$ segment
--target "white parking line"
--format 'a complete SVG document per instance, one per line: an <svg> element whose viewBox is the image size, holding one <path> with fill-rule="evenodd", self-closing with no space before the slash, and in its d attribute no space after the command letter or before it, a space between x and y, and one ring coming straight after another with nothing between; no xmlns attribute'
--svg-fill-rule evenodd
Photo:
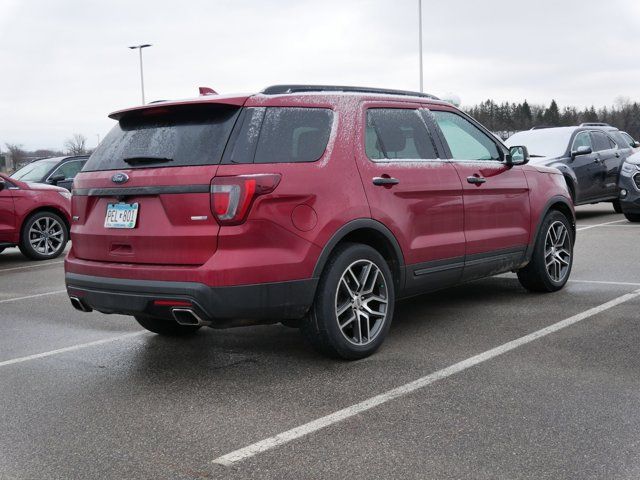
<svg viewBox="0 0 640 480"><path fill-rule="evenodd" d="M620 220L603 223L599 224L591 225L587 225L582 227L578 227L575 231L582 231L594 228L610 225L623 222L627 222L627 219L622 219L624 220Z"/></svg>
<svg viewBox="0 0 640 480"><path fill-rule="evenodd" d="M455 374L541 338L577 323L630 300L640 297L640 289L631 293L623 295L603 304L573 316L547 327L509 342L411 382L361 402L263 440L248 446L216 458L213 463L230 466L254 456L315 432L383 404L423 388L437 381Z"/></svg>
<svg viewBox="0 0 640 480"><path fill-rule="evenodd" d="M142 335L149 332L144 331L140 331L127 334L111 337L104 339L70 346L54 350L31 355L12 359L4 361L0 361L0 367L21 363L64 353L71 352L90 347L104 344Z"/></svg>
<svg viewBox="0 0 640 480"><path fill-rule="evenodd" d="M41 297L64 293L66 293L66 290L57 290L55 291L47 292L19 297L0 300L0 304L19 301L24 300Z"/></svg>
<svg viewBox="0 0 640 480"><path fill-rule="evenodd" d="M632 224L626 224L624 225L602 225L602 227L613 228L640 228L640 225Z"/></svg>
<svg viewBox="0 0 640 480"><path fill-rule="evenodd" d="M0 269L0 273L4 272L21 270L39 267L51 265L61 264L64 263L64 260L60 261L55 261L43 263L44 262L38 262L31 265L16 267Z"/></svg>
<svg viewBox="0 0 640 480"><path fill-rule="evenodd" d="M640 283L627 282L609 281L586 280L569 280L569 282L575 283L598 284L606 285L627 286L636 287L640 286Z"/></svg>

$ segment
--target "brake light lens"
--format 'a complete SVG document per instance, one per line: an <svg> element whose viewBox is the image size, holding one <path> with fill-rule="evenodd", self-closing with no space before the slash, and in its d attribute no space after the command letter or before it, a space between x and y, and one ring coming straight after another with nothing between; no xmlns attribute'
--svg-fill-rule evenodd
<svg viewBox="0 0 640 480"><path fill-rule="evenodd" d="M282 177L278 174L258 174L254 175L244 175L214 178L211 183L211 211L220 225L238 225L245 221L254 201L258 196L270 193L275 190Z"/></svg>

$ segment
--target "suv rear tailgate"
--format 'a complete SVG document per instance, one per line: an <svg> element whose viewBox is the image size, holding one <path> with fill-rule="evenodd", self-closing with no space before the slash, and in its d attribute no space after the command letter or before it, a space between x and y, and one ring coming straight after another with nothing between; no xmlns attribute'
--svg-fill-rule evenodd
<svg viewBox="0 0 640 480"><path fill-rule="evenodd" d="M83 173L77 178L72 204L74 218L72 233L74 254L80 259L109 262L176 265L201 265L216 251L219 226L212 217L210 209L209 182L215 175L218 166L202 166L165 169L125 170L117 172L126 174L130 179L126 186L114 187L94 187L90 185L110 183L114 172L101 172ZM108 204L139 204L135 228L108 228L104 226Z"/></svg>
<svg viewBox="0 0 640 480"><path fill-rule="evenodd" d="M71 231L73 252L78 259L133 264L177 265L202 265L216 252L219 227L211 212L210 183L215 176L225 148L241 109L239 105L207 102L198 104L155 105L117 113L118 122L91 156L75 180L72 204L74 218Z"/></svg>

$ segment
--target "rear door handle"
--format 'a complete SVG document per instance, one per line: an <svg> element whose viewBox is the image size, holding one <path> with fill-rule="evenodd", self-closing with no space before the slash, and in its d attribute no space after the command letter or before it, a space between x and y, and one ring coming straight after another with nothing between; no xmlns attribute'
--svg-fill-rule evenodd
<svg viewBox="0 0 640 480"><path fill-rule="evenodd" d="M399 184L399 180L397 178L389 177L374 177L372 180L373 184L377 186L394 185Z"/></svg>
<svg viewBox="0 0 640 480"><path fill-rule="evenodd" d="M486 182L486 180L484 177L474 176L470 176L468 177L467 178L467 182L471 184L482 184Z"/></svg>

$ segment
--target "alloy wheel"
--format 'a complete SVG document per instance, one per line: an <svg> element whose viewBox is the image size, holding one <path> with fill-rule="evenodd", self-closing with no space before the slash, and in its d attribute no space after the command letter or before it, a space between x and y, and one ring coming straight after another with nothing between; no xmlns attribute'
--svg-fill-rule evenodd
<svg viewBox="0 0 640 480"><path fill-rule="evenodd" d="M28 236L29 242L33 250L40 254L49 256L55 254L63 247L64 237L64 228L59 221L51 217L41 217L32 224L29 230Z"/></svg>
<svg viewBox="0 0 640 480"><path fill-rule="evenodd" d="M343 336L351 343L358 346L367 345L374 341L383 328L387 319L388 305L388 291L386 281L383 274L376 264L368 260L358 260L347 267L340 279L335 299L335 312L339 328Z"/></svg>
<svg viewBox="0 0 640 480"><path fill-rule="evenodd" d="M545 240L545 263L547 272L550 278L556 282L561 282L567 275L569 271L571 263L571 243L569 233L564 223L559 221L554 221L550 226L547 232Z"/></svg>

